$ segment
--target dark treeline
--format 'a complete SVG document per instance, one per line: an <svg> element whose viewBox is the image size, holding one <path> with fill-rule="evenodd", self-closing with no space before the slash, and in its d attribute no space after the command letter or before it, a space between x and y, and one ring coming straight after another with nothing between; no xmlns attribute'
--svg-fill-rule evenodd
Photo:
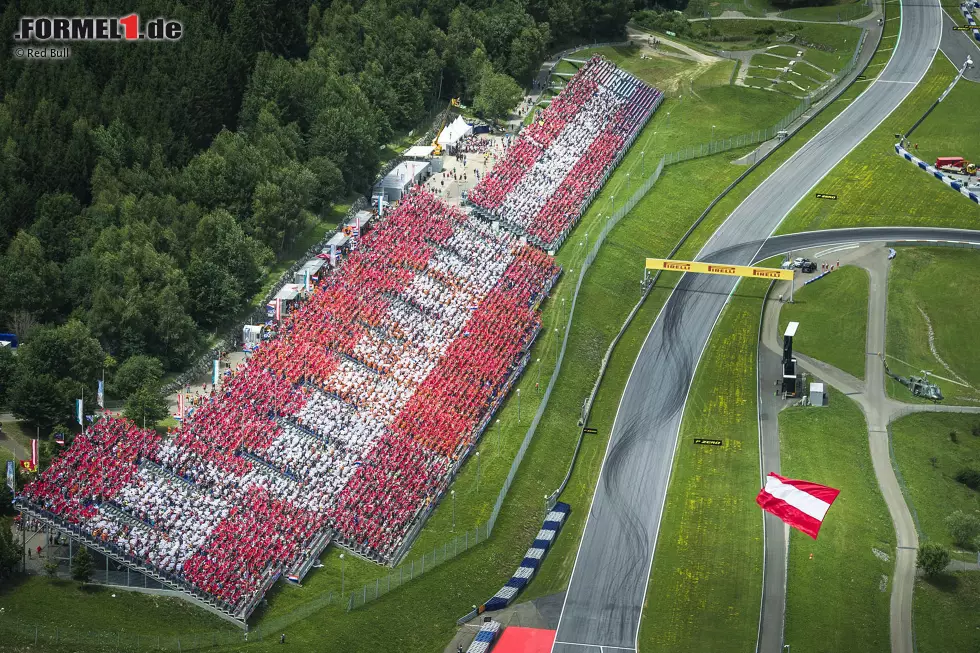
<svg viewBox="0 0 980 653"><path fill-rule="evenodd" d="M367 191L380 166L383 147L395 133L411 130L450 96L485 108L501 104L493 95L513 93L513 80L528 83L547 51L568 43L621 35L632 0L434 0L313 1L307 0L153 0L146 2L13 0L0 15L0 34L13 35L21 16L123 16L135 11L144 20L159 16L182 21L185 36L176 43L71 43L72 57L65 61L14 60L12 47L0 49L0 331L13 331L26 343L16 357L0 348L0 404L45 426L70 419L73 400L83 392L93 398L96 378L107 365L109 392L154 415L161 410L158 398L139 396L167 371L180 369L203 346L206 335L239 311L258 292L264 272L307 228L350 193Z"/></svg>

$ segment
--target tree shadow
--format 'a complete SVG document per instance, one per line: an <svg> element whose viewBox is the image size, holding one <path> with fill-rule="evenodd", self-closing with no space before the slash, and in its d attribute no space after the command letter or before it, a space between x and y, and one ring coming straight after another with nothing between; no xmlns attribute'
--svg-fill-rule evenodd
<svg viewBox="0 0 980 653"><path fill-rule="evenodd" d="M955 575L947 573L943 573L930 577L924 577L924 581L936 589L944 593L951 594L956 593L960 584L960 579Z"/></svg>

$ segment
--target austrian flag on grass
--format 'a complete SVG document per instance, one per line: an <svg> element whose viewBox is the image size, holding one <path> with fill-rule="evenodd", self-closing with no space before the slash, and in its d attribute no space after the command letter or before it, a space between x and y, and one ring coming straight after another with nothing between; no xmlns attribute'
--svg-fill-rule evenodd
<svg viewBox="0 0 980 653"><path fill-rule="evenodd" d="M774 473L769 473L764 487L757 496L757 503L765 510L775 515L789 525L816 539L826 513L839 494L839 490L807 481L784 478Z"/></svg>

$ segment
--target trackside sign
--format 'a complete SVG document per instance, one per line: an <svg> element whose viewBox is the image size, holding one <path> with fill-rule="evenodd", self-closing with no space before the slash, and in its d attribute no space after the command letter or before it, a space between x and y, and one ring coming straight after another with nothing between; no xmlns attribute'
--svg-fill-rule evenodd
<svg viewBox="0 0 980 653"><path fill-rule="evenodd" d="M750 266L732 265L663 259L650 258L646 260L646 269L700 273L757 278L788 280L792 280L794 276L794 270L776 269Z"/></svg>

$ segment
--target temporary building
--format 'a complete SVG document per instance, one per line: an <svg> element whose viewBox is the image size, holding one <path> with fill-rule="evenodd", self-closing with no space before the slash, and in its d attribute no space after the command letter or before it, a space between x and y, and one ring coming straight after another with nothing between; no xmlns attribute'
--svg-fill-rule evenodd
<svg viewBox="0 0 980 653"><path fill-rule="evenodd" d="M438 144L443 147L453 147L464 137L472 134L473 128L459 115L454 122L444 128L437 139Z"/></svg>
<svg viewBox="0 0 980 653"><path fill-rule="evenodd" d="M386 200L390 202L399 200L411 187L422 180L429 169L429 162L409 160L401 163L385 176L375 187L376 191L383 194Z"/></svg>

